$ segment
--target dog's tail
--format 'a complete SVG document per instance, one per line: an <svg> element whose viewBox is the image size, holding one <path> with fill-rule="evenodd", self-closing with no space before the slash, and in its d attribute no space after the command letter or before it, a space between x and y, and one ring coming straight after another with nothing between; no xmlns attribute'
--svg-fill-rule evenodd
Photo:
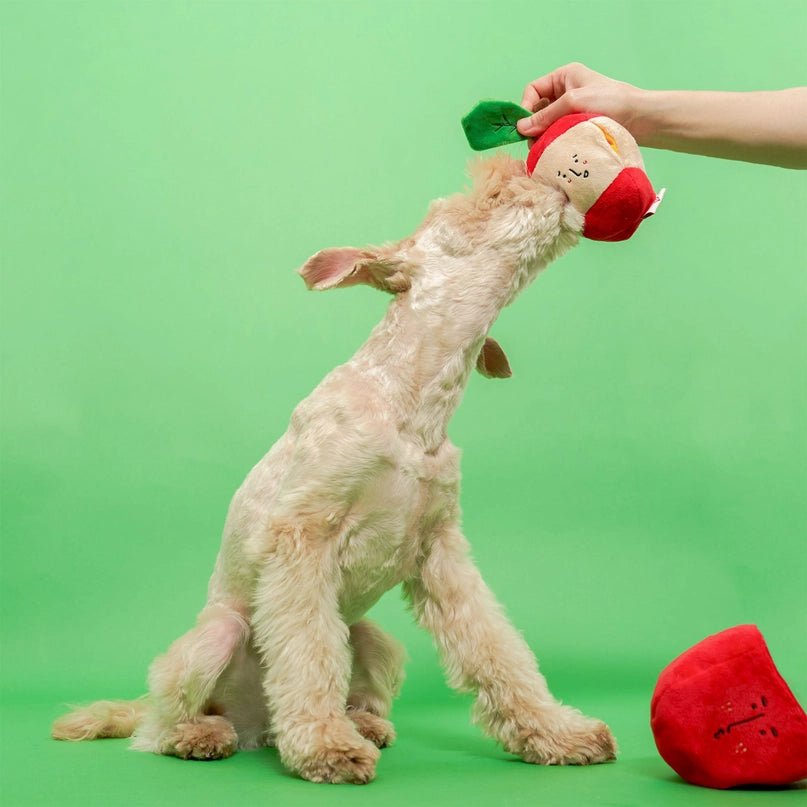
<svg viewBox="0 0 807 807"><path fill-rule="evenodd" d="M147 710L147 701L144 697L133 701L98 701L89 705L75 708L70 712L56 719L53 724L51 732L53 739L77 741L105 738L122 738L131 736Z"/></svg>

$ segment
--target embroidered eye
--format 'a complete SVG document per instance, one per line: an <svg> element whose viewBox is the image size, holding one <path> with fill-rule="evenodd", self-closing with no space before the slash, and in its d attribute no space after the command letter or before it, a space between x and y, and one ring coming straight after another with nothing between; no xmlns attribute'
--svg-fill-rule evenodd
<svg viewBox="0 0 807 807"><path fill-rule="evenodd" d="M598 124L595 124L602 132L606 140L613 150L618 154L619 150L616 142L613 136L602 126Z"/></svg>

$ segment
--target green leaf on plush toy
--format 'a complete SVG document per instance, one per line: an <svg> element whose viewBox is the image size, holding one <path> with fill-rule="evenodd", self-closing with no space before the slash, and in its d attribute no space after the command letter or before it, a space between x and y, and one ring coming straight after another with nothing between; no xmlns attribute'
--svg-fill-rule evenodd
<svg viewBox="0 0 807 807"><path fill-rule="evenodd" d="M514 103L505 101L481 101L462 120L462 125L471 148L478 151L520 141L526 139L517 130L516 123L520 118L528 117L531 113L522 107Z"/></svg>

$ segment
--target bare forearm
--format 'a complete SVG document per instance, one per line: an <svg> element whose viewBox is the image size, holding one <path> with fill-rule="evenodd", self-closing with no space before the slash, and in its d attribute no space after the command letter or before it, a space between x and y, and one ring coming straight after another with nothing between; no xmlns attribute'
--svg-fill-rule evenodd
<svg viewBox="0 0 807 807"><path fill-rule="evenodd" d="M666 91L646 90L612 79L576 62L561 67L532 81L525 87L521 105L534 113L518 121L518 131L525 137L538 137L555 121L565 115L581 112L592 112L609 116L627 128L641 145L710 156L796 168L807 168L807 87L768 91L739 92L701 91Z"/></svg>
<svg viewBox="0 0 807 807"><path fill-rule="evenodd" d="M635 90L634 120L628 126L641 145L651 147L716 157L775 165L791 168L807 168L807 87L772 91L744 92Z"/></svg>

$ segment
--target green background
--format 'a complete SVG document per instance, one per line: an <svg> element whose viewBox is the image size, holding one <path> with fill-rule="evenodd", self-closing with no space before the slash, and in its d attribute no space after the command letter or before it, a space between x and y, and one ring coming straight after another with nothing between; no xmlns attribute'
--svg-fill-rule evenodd
<svg viewBox="0 0 807 807"><path fill-rule="evenodd" d="M450 433L464 451L464 520L479 566L536 652L556 696L610 722L623 749L618 764L578 769L542 769L515 761L468 723L469 699L447 690L429 637L414 627L396 592L382 599L373 615L409 647L408 679L394 713L400 742L383 753L376 782L366 788L316 786L291 778L268 749L207 765L126 752L126 740L72 745L49 740L49 724L67 702L139 695L149 661L190 625L202 604L229 498L251 466L284 430L291 410L332 367L348 358L381 316L388 298L368 288L309 295L293 270L320 247L398 239L416 228L430 199L461 189L469 152L458 121L480 97L519 100L525 82L573 59L641 87L746 90L804 84L807 7L803 2L432 2L3 2L0 11L2 106L2 505L3 695L2 802L8 805L114 805L383 803L605 805L793 803L804 791L723 793L686 786L659 760L648 727L648 702L659 670L694 641L736 623L757 622L797 696L807 697L807 623L803 588L807 570L805 175L796 171L646 150L647 173L669 192L660 212L625 244L582 243L540 278L492 329L516 372L507 383L474 377Z"/></svg>

